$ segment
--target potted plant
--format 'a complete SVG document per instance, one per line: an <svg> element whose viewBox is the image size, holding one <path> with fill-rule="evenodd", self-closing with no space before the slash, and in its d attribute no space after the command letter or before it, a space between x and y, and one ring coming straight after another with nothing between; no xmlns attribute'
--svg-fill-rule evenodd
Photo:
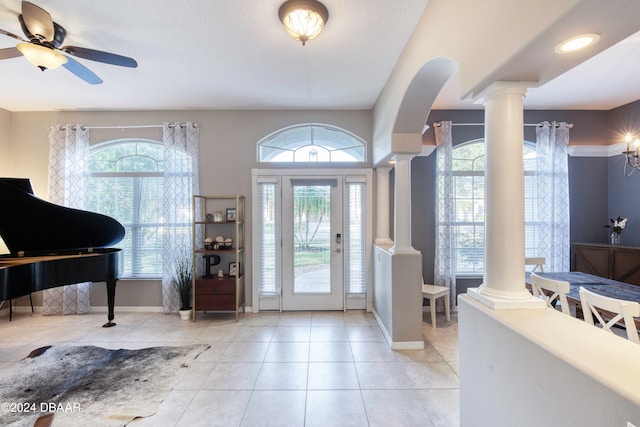
<svg viewBox="0 0 640 427"><path fill-rule="evenodd" d="M175 289L179 296L180 306L179 310L181 319L186 320L191 319L192 309L192 265L191 256L185 254L176 256L174 263L174 273L173 284Z"/></svg>

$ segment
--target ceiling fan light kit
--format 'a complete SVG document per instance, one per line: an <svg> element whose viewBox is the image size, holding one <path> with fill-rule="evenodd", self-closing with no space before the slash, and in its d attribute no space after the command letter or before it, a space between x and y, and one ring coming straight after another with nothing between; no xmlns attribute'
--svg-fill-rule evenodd
<svg viewBox="0 0 640 427"><path fill-rule="evenodd" d="M29 43L19 43L16 47L27 59L31 63L39 68L43 71L47 69L52 70L59 68L62 65L68 62L67 57L52 49L41 45Z"/></svg>
<svg viewBox="0 0 640 427"><path fill-rule="evenodd" d="M15 47L0 49L0 59L8 59L23 55L28 61L42 70L53 70L63 66L69 71L89 84L99 84L103 81L90 70L72 57L77 57L108 64L133 68L137 67L137 62L132 58L107 52L75 46L62 46L67 33L63 27L53 21L49 13L45 10L27 1L22 1L22 14L18 16L21 27L27 39L7 31L0 29L0 33L21 41Z"/></svg>
<svg viewBox="0 0 640 427"><path fill-rule="evenodd" d="M321 32L328 20L329 16L328 10L323 4L316 0L288 0L279 7L279 17L289 35L296 40L301 41L304 47L307 41L315 39Z"/></svg>

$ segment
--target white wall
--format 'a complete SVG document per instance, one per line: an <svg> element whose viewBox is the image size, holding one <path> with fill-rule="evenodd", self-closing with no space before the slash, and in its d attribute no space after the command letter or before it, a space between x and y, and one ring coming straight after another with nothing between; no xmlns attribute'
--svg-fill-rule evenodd
<svg viewBox="0 0 640 427"><path fill-rule="evenodd" d="M510 310L492 310L466 295L460 295L459 300L460 412L461 425L474 427L611 426L627 427L627 420L640 427L640 346L552 309Z"/></svg>
<svg viewBox="0 0 640 427"><path fill-rule="evenodd" d="M256 159L256 142L268 134L281 128L300 123L326 123L346 129L360 137L368 143L367 158L371 158L372 112L359 110L337 111L175 111L41 112L9 113L10 118L0 110L0 147L4 158L5 148L13 156L15 165L11 175L31 178L36 194L43 198L47 198L48 178L48 125L68 123L96 126L152 125L178 121L196 121L200 126L199 164L201 193L207 195L228 195L241 194L246 196L247 212L251 213L251 168L258 167ZM120 281L116 294L116 306L161 306L159 281ZM140 137L162 140L162 132L160 128L150 129L91 129L91 143L117 138ZM106 291L103 284L95 284L92 289L92 305L106 305ZM251 220L247 218L246 240L247 248L246 253L251 255ZM251 281L247 279L245 295L247 303L252 300ZM11 137L8 144L5 139L5 122L11 121ZM247 259L246 277L251 278L251 262ZM37 306L40 300L37 295L34 302ZM0 160L1 172L4 160Z"/></svg>

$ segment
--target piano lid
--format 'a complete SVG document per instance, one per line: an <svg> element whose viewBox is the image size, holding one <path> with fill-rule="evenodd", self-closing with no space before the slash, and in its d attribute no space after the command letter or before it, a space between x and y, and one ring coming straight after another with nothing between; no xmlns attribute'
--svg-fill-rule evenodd
<svg viewBox="0 0 640 427"><path fill-rule="evenodd" d="M32 194L31 185L28 179L0 178L0 234L12 255L17 255L21 252L38 254L43 253L54 253L61 250L96 248L112 246L121 241L125 234L124 227L116 220L106 215L60 206L41 199Z"/></svg>

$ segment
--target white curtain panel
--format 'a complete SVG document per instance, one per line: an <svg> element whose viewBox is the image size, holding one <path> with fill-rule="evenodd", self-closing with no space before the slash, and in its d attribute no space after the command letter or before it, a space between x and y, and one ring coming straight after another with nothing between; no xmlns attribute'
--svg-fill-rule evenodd
<svg viewBox="0 0 640 427"><path fill-rule="evenodd" d="M64 125L56 124L50 128L49 137L50 144L49 167L49 201L55 204L85 210L86 208L88 172L89 134L88 130L82 125ZM69 286L59 287L43 291L43 315L62 314L82 314L90 311L90 304L89 297L90 285L88 282Z"/></svg>
<svg viewBox="0 0 640 427"><path fill-rule="evenodd" d="M435 126L437 170L437 190L435 242L434 285L449 287L452 297L450 301L451 306L454 310L456 306L456 287L455 270L456 260L454 246L454 231L452 224L454 217L452 161L452 138L451 134L452 126L452 121L442 121Z"/></svg>
<svg viewBox="0 0 640 427"><path fill-rule="evenodd" d="M537 256L545 257L545 268L549 271L565 272L570 270L570 223L569 200L568 163L569 125L565 122L541 122L536 129L537 156L538 218L540 225L537 229L539 254Z"/></svg>
<svg viewBox="0 0 640 427"><path fill-rule="evenodd" d="M185 123L163 123L164 160L164 184L163 195L164 199L163 262L162 287L163 301L163 309L166 313L177 311L179 307L179 299L172 283L173 279L173 267L177 256L192 253L192 195L199 194L198 165L198 151L199 129L197 124L192 122Z"/></svg>

